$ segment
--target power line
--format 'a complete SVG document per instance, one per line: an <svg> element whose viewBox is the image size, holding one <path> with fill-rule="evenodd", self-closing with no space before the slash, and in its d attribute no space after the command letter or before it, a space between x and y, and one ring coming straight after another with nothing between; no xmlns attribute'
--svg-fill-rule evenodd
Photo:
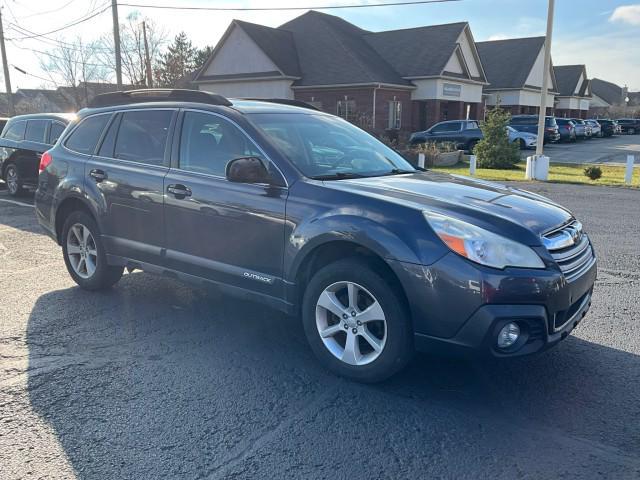
<svg viewBox="0 0 640 480"><path fill-rule="evenodd" d="M280 11L303 10L327 10L340 9L363 8L375 7L398 6L427 4L457 2L463 0L418 0L414 1L406 1L385 3L371 4L315 6L281 7L212 7L180 6L158 5L132 3L118 2L118 6L124 6L142 8L177 10L208 11Z"/></svg>
<svg viewBox="0 0 640 480"><path fill-rule="evenodd" d="M99 67L104 68L113 69L113 66L105 64L100 64L84 62L62 57L51 53L27 47L18 46L14 41L10 41L13 46L20 49L37 53L48 56L49 57L76 64L79 64L92 67Z"/></svg>
<svg viewBox="0 0 640 480"><path fill-rule="evenodd" d="M52 33L54 33L70 28L79 24L87 21L103 13L111 8L111 4L106 6L103 4L102 6L103 8L97 11L86 17L78 19L70 23L56 29L47 32L41 33L35 33L32 35L7 39L10 40L23 40L33 38L43 37ZM12 23L9 25L22 28Z"/></svg>
<svg viewBox="0 0 640 480"><path fill-rule="evenodd" d="M38 76L39 75L32 74L21 68L13 64L11 64L12 67L19 72L25 75L33 77L48 82L46 83L51 83L56 84L53 80Z"/></svg>

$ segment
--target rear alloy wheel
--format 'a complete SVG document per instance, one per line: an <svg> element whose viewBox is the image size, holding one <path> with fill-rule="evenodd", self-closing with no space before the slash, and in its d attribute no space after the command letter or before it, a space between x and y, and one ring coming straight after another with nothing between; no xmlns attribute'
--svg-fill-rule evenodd
<svg viewBox="0 0 640 480"><path fill-rule="evenodd" d="M14 196L19 196L22 192L22 186L20 177L16 165L10 163L5 170L5 181L9 195Z"/></svg>
<svg viewBox="0 0 640 480"><path fill-rule="evenodd" d="M105 251L101 241L98 227L92 217L85 212L77 211L69 215L64 224L62 234L62 244L65 263L69 274L79 286L88 290L97 290L109 288L121 278L123 271L122 267L112 266L107 264Z"/></svg>
<svg viewBox="0 0 640 480"><path fill-rule="evenodd" d="M376 382L386 379L406 365L413 353L413 335L407 311L400 297L389 284L365 263L357 260L342 260L326 266L313 277L306 289L303 302L303 322L306 336L315 354L322 363L336 374L363 382Z"/></svg>

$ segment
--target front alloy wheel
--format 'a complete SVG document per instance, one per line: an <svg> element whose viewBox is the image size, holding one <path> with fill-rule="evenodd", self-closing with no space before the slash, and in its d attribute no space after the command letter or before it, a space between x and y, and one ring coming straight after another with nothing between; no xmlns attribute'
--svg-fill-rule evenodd
<svg viewBox="0 0 640 480"><path fill-rule="evenodd" d="M359 284L353 282L341 281L328 286L321 294L316 305L316 327L324 345L334 357L350 365L365 365L377 359L384 349L387 336L387 327L385 314L377 299L367 290Z"/></svg>
<svg viewBox="0 0 640 480"><path fill-rule="evenodd" d="M349 258L330 263L315 273L306 286L302 303L302 319L306 337L314 353L323 365L338 375L362 382L375 382L384 380L405 366L413 355L413 329L408 307L393 273L384 270L385 266L358 258Z"/></svg>

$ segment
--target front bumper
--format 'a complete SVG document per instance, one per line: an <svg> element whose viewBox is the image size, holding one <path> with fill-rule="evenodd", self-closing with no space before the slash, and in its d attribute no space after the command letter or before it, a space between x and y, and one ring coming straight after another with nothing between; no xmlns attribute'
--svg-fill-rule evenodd
<svg viewBox="0 0 640 480"><path fill-rule="evenodd" d="M550 266L546 270L514 269L496 270L478 266L450 252L431 266L408 266L411 278L401 279L411 306L415 337L416 350L450 355L507 357L532 354L549 348L568 336L586 314L591 304L591 297L597 273L597 265L595 259L588 269L569 283L560 271ZM506 350L498 350L496 343L498 333L503 326L514 321L520 326L522 335L514 347Z"/></svg>

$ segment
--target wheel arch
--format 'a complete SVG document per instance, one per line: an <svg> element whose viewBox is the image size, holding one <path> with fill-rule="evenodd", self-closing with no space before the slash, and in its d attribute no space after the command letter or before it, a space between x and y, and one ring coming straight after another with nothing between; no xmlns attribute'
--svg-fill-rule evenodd
<svg viewBox="0 0 640 480"><path fill-rule="evenodd" d="M60 202L55 211L54 222L55 233L59 245L62 241L62 228L67 217L74 211L83 211L92 217L97 224L98 222L98 217L90 206L89 202L79 196L71 195Z"/></svg>
<svg viewBox="0 0 640 480"><path fill-rule="evenodd" d="M405 307L409 307L408 299L399 276L390 263L386 261L383 255L368 246L350 240L335 238L318 244L307 251L299 263L293 277L295 283L294 300L295 304L300 308L306 285L315 273L324 266L343 259L357 259L363 261L388 282L390 287L398 294Z"/></svg>

